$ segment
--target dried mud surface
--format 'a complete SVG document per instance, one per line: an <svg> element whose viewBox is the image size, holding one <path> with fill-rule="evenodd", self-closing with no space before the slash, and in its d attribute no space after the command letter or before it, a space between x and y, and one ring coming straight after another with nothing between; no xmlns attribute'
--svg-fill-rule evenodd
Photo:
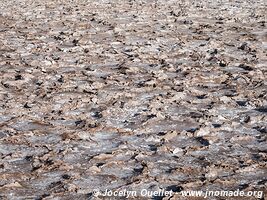
<svg viewBox="0 0 267 200"><path fill-rule="evenodd" d="M144 0L128 1L102 0L75 1L31 0L1 0L0 5L0 148L0 199L101 199L92 196L92 189L131 190L169 188L180 190L228 190L257 190L266 191L266 165L267 155L266 134L267 130L266 67L267 34L266 27L266 4L262 1L182 1ZM183 199L179 195L170 199Z"/></svg>

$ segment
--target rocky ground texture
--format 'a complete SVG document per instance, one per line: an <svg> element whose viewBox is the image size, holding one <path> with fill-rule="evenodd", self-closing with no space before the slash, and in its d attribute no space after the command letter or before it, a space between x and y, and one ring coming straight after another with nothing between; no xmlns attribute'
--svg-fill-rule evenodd
<svg viewBox="0 0 267 200"><path fill-rule="evenodd" d="M92 193L93 189L106 190L172 189L177 191L184 190L260 190L266 192L267 178L267 145L266 141L267 125L267 61L266 3L262 0L248 0L244 1L230 0L199 1L181 0L115 0L1 0L0 5L0 186L0 199L104 199L104 197L93 197ZM152 199L187 199L177 195L170 197L152 197ZM208 199L231 199L211 197ZM256 199L251 197L241 199Z"/></svg>

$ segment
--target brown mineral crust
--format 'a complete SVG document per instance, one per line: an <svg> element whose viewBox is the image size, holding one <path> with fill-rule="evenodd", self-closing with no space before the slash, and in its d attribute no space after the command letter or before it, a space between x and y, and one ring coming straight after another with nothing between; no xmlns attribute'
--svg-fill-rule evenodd
<svg viewBox="0 0 267 200"><path fill-rule="evenodd" d="M223 190L262 191L266 194L266 174L267 86L266 82L267 72L266 63L267 59L266 2L262 0L231 1L157 0L105 0L101 1L91 0L1 0L0 5L0 192L0 199L125 199L125 197L94 197L93 190L132 191L168 189L180 190ZM205 199L201 197L182 197L180 192L172 197L132 197L128 199L178 199ZM222 199L255 199L255 197L220 197ZM207 197L212 200L219 197Z"/></svg>

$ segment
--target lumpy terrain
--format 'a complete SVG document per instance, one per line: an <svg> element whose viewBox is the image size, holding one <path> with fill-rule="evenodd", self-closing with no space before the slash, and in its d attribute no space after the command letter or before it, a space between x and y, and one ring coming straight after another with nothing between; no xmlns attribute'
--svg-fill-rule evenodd
<svg viewBox="0 0 267 200"><path fill-rule="evenodd" d="M125 197L104 197L93 195L93 189L116 191L120 190L137 191L144 189L155 191L161 189L177 191L196 190L221 190L266 191L267 173L267 145L266 141L267 125L267 59L266 2L262 0L213 0L196 1L192 0L63 0L0 0L0 168L0 199L125 199ZM175 200L192 198L176 194L170 197L130 197L134 199ZM224 197L210 197L207 199L232 199ZM256 199L253 197L238 197L245 200Z"/></svg>

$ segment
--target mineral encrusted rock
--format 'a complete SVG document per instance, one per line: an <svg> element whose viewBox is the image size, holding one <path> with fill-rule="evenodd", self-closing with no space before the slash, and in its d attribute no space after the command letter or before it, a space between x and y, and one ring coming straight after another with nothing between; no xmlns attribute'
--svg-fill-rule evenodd
<svg viewBox="0 0 267 200"><path fill-rule="evenodd" d="M266 175L267 91L266 52L267 46L266 15L266 2L262 0L216 0L212 1L148 0L101 0L0 0L0 144L0 199L105 199L91 196L93 189L106 190L174 189L179 190L241 190L266 191ZM169 199L185 199L177 195ZM256 199L251 197L241 199Z"/></svg>

